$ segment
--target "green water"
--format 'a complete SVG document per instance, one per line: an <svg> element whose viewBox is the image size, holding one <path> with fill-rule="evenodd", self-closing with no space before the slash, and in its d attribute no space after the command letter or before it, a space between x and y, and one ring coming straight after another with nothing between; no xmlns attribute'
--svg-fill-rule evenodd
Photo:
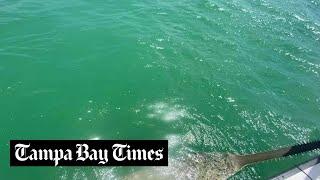
<svg viewBox="0 0 320 180"><path fill-rule="evenodd" d="M145 0L135 1L69 0L71 1L0 0L0 179L117 179L139 170L135 168L129 168L21 167L9 167L9 149L8 144L10 139L169 139L170 149L170 158L179 164L179 157L195 152L225 152L248 153L266 150L320 138L320 0L277 1L273 0L210 0L152 1ZM235 179L244 179L268 178L309 157L305 155L282 160L270 161L248 167L234 176Z"/></svg>

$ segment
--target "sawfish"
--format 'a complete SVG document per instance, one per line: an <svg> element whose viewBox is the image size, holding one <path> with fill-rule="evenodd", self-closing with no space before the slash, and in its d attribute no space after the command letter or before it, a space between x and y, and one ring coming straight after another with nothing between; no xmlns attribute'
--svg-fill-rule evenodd
<svg viewBox="0 0 320 180"><path fill-rule="evenodd" d="M313 142L305 143L297 145L281 148L274 150L269 151L250 154L242 154L220 153L194 153L186 155L186 157L181 158L178 160L171 160L168 167L159 167L147 168L143 170L132 173L122 179L134 179L157 180L180 179L182 180L187 179L215 179L219 180L222 179L226 179L239 171L246 166L264 161L278 158L291 156L302 153L318 149L320 148L320 141L315 141Z"/></svg>

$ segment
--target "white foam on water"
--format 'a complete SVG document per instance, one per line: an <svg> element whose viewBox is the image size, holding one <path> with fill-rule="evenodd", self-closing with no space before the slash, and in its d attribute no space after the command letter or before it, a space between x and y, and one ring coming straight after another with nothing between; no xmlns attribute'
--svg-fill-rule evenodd
<svg viewBox="0 0 320 180"><path fill-rule="evenodd" d="M90 138L88 139L90 140L98 140L102 139L98 136L94 136Z"/></svg>
<svg viewBox="0 0 320 180"><path fill-rule="evenodd" d="M150 111L147 115L148 118L155 118L160 119L164 121L174 121L179 120L185 117L189 117L190 116L186 108L178 104L175 104L171 102L157 102L155 103L150 105L146 108Z"/></svg>
<svg viewBox="0 0 320 180"><path fill-rule="evenodd" d="M165 48L160 46L159 46L152 44L151 43L150 47L158 50L163 50Z"/></svg>
<svg viewBox="0 0 320 180"><path fill-rule="evenodd" d="M224 119L221 115L217 115L217 116L220 120L224 120Z"/></svg>
<svg viewBox="0 0 320 180"><path fill-rule="evenodd" d="M305 19L301 17L296 14L295 13L294 17L299 20L305 22L306 20Z"/></svg>
<svg viewBox="0 0 320 180"><path fill-rule="evenodd" d="M167 15L167 13L165 12L159 12L156 14L161 15Z"/></svg>
<svg viewBox="0 0 320 180"><path fill-rule="evenodd" d="M227 102L231 102L229 103L235 102L235 99L231 98L233 97L228 97L227 100Z"/></svg>
<svg viewBox="0 0 320 180"><path fill-rule="evenodd" d="M152 68L154 66L151 64L147 64L143 67L146 68Z"/></svg>

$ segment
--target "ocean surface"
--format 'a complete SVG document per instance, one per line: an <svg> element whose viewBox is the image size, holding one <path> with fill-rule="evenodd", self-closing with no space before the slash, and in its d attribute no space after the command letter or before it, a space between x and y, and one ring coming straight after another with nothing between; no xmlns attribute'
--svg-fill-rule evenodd
<svg viewBox="0 0 320 180"><path fill-rule="evenodd" d="M202 154L239 153L250 153L264 151L313 140L320 139L320 0L314 0L179 0L175 1L163 0L116 1L88 0L51 1L47 0L0 0L0 179L127 179L149 168L117 167L104 168L98 167L9 167L9 139L169 139L169 166L160 172L172 174L177 179L187 176L191 179L206 179L201 174L206 168L213 172L216 168L203 162ZM267 179L311 157L313 153L283 159L273 160L246 167L230 179ZM174 167L194 162L199 163L185 173Z"/></svg>

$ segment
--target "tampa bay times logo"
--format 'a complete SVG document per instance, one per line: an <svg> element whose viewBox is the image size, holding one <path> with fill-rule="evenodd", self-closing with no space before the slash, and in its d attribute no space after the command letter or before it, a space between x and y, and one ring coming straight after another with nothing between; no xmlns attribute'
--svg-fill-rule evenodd
<svg viewBox="0 0 320 180"><path fill-rule="evenodd" d="M168 140L10 140L10 165L13 166L168 166Z"/></svg>

